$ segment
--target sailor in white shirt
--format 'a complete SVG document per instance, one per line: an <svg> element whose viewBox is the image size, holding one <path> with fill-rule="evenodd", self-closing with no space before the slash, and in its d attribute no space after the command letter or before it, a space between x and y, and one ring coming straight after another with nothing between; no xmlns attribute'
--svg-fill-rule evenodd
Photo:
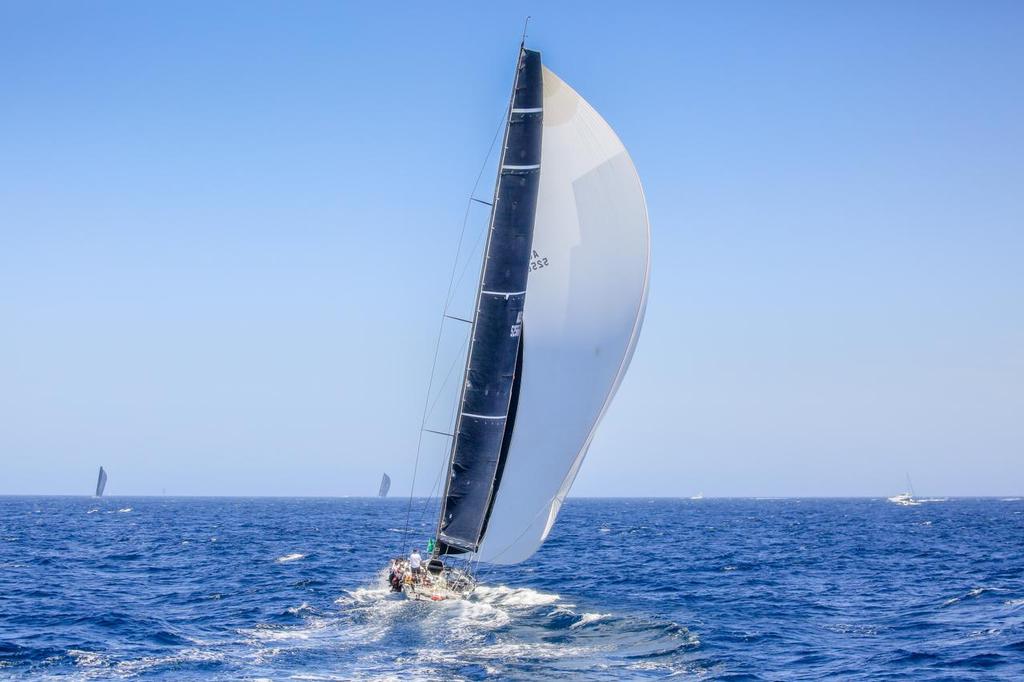
<svg viewBox="0 0 1024 682"><path fill-rule="evenodd" d="M409 564L410 568L414 575L419 573L421 569L422 560L421 556L418 551L415 547L409 557Z"/></svg>

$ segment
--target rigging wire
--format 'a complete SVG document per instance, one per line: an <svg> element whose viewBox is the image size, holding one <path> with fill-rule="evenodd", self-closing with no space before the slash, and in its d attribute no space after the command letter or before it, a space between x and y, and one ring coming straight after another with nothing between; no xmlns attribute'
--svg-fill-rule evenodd
<svg viewBox="0 0 1024 682"><path fill-rule="evenodd" d="M491 141L485 158L481 166L466 204L455 258L453 264L435 344L431 373L426 394L417 443L413 474L406 511L406 518L404 530L398 544L402 547L402 555L408 552L412 505L422 447L424 430L429 413L431 395L446 315L453 296L457 271L474 196L492 155L498 138L506 122L508 111L504 111L500 122Z"/></svg>
<svg viewBox="0 0 1024 682"><path fill-rule="evenodd" d="M443 457L446 449L442 449L442 457L439 458L439 468L433 485L428 496L425 501L417 524L421 526L428 510L433 506L431 501L435 499L435 495L439 496L443 476L447 469L447 457ZM449 374L453 371L459 360L463 357L462 352L466 347L468 343L468 337L464 341L461 349L449 370ZM448 430L453 433L457 419L457 410L453 409L448 421L449 425ZM438 397L431 409L429 413L433 414L433 410L440 398L440 391ZM448 378L442 386L441 392L447 383Z"/></svg>

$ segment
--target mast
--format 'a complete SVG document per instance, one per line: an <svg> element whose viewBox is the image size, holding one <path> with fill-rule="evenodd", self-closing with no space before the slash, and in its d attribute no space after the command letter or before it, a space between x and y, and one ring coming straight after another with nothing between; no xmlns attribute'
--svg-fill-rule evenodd
<svg viewBox="0 0 1024 682"><path fill-rule="evenodd" d="M527 50L521 43L503 141L503 147L493 197L488 236L477 289L476 302L454 436L452 440L444 492L437 527L437 554L475 552L481 541L500 478L514 423L518 378L521 371L522 323L539 181L543 106L540 52Z"/></svg>

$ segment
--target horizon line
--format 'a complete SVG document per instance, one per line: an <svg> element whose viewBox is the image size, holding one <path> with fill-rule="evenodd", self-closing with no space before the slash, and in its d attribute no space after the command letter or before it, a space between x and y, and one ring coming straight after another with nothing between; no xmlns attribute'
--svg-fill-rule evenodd
<svg viewBox="0 0 1024 682"><path fill-rule="evenodd" d="M100 498L89 494L43 493L0 493L0 498L24 498L39 497L104 499L121 498L152 498L157 499L170 498L219 499L369 499L385 501L407 501L410 496L391 496L384 498L374 495L243 495L227 494L213 495L191 494L106 494ZM678 500L693 501L718 500L804 500L827 499L840 500L844 499L885 500L892 496L886 495L737 495L705 496L697 498L689 496L642 495L638 496L591 496L568 496L567 499L586 500ZM1018 497L1024 499L1024 493L1015 494L961 495L936 495L918 498L922 500L977 499L1002 499ZM439 496L411 496L414 500L440 499Z"/></svg>

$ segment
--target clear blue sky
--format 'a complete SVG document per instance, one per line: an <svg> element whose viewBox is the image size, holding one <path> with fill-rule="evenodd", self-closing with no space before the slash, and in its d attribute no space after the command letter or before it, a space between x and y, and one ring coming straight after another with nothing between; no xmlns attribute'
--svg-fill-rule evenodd
<svg viewBox="0 0 1024 682"><path fill-rule="evenodd" d="M573 494L591 495L877 495L897 493L908 470L920 494L1024 494L1024 5L1018 2L598 3L439 4L6 2L0 13L0 493L88 493L99 463L110 469L109 493L132 494L372 495L384 467L401 495L408 487L437 320L465 203L506 100L523 16L533 14L529 44L608 119L630 150L646 187L653 233L653 274L646 323L631 370L594 443ZM431 481L441 453L435 442L424 454Z"/></svg>

